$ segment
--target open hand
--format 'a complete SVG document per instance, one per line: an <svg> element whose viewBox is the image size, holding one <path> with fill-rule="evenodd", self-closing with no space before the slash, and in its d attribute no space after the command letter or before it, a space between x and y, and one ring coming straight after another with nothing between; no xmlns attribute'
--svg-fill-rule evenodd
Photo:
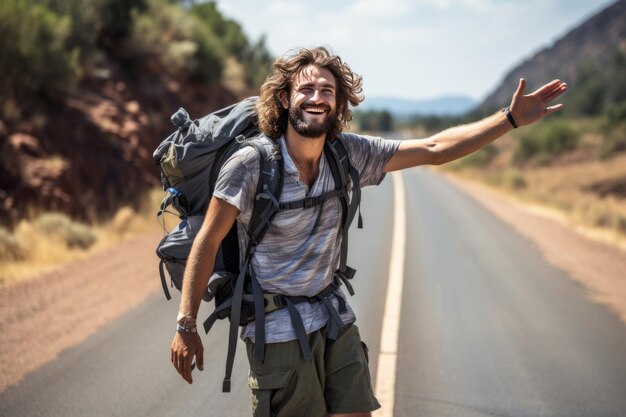
<svg viewBox="0 0 626 417"><path fill-rule="evenodd" d="M190 384L192 383L192 374L191 376L193 358L196 358L197 365L199 370L203 370L203 347L199 333L184 333L176 332L172 343L171 352L171 361L174 366L182 377Z"/></svg>
<svg viewBox="0 0 626 417"><path fill-rule="evenodd" d="M539 88L531 94L524 95L526 80L521 78L517 89L513 96L510 108L511 113L518 126L531 124L541 119L545 116L560 110L563 108L563 104L548 105L567 90L567 84L556 79L546 84Z"/></svg>

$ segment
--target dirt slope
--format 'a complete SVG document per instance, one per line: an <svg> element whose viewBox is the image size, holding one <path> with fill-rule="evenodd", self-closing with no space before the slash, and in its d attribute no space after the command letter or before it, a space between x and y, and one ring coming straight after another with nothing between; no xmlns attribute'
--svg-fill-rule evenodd
<svg viewBox="0 0 626 417"><path fill-rule="evenodd" d="M0 346L0 392L10 385L18 383L24 375L53 359L63 350L79 343L102 326L145 299L149 294L160 289L157 266L157 258L154 251L160 234L150 234L137 237L85 259L40 276L35 279L0 290L0 332L2 339Z"/></svg>

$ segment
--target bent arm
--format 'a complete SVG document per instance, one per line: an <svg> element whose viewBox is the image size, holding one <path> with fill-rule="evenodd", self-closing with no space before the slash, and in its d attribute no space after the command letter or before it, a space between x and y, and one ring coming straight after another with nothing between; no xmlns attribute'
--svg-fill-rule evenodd
<svg viewBox="0 0 626 417"><path fill-rule="evenodd" d="M513 129L512 125L504 113L499 112L480 121L447 129L426 139L415 139L403 141L397 151L390 159L385 167L386 172L422 165L440 165L460 158L478 150ZM555 80L545 85L528 95L523 95L527 83L522 78L512 99L510 111L518 126L529 125L562 108L562 104L548 106L548 103L557 98L567 90L567 85L559 80Z"/></svg>
<svg viewBox="0 0 626 417"><path fill-rule="evenodd" d="M206 216L192 246L185 270L180 307L179 311L185 315L196 316L209 279L214 267L215 260L220 244L232 227L239 213L238 209L232 205L220 199L213 197L210 202Z"/></svg>

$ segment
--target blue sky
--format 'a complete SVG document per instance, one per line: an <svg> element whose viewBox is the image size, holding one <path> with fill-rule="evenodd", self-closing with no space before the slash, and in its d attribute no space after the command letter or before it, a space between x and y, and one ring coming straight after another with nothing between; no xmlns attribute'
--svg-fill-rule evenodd
<svg viewBox="0 0 626 417"><path fill-rule="evenodd" d="M467 95L477 100L482 99L498 85L509 70L541 49L552 44L571 29L614 2L606 0L321 0L314 1L293 0L217 0L218 8L227 16L239 22L250 37L256 39L264 33L269 50L277 56L294 47L328 45L345 60L355 72L364 76L364 95L421 99L453 94Z"/></svg>

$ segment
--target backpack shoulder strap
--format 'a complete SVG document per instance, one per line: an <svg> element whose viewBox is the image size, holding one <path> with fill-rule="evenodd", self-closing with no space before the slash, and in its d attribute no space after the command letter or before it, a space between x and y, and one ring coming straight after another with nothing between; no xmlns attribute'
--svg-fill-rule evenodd
<svg viewBox="0 0 626 417"><path fill-rule="evenodd" d="M356 271L346 265L347 261L348 243L348 234L349 228L360 205L360 199L361 195L359 174L350 162L347 151L340 139L336 139L330 142L328 140L325 145L324 151L337 188L341 193L340 197L342 206L342 243L341 248L340 263L338 271L339 278L345 283L351 295L354 293L351 286L347 280L352 278ZM362 221L359 215L359 227L362 227ZM351 190L352 195L348 194Z"/></svg>
<svg viewBox="0 0 626 417"><path fill-rule="evenodd" d="M283 161L278 144L264 135L261 135L248 141L246 145L255 148L259 156L260 171L257 185L255 201L253 210L249 224L248 231L251 243L255 245L260 242L268 228L271 220L278 211L280 197L282 192L283 182Z"/></svg>
<svg viewBox="0 0 626 417"><path fill-rule="evenodd" d="M266 232L273 217L279 210L279 202L283 184L282 170L283 162L277 143L261 134L246 141L242 146L251 146L255 148L259 156L260 170L254 205L248 228L249 241L243 257L240 261L240 271L236 281L233 293L230 320L229 336L225 375L222 388L223 392L230 392L230 383L236 350L238 327L240 323L244 286L250 258L256 246L261 240ZM250 277L257 327L255 349L255 357L263 359L265 351L265 320L263 292L253 273Z"/></svg>

